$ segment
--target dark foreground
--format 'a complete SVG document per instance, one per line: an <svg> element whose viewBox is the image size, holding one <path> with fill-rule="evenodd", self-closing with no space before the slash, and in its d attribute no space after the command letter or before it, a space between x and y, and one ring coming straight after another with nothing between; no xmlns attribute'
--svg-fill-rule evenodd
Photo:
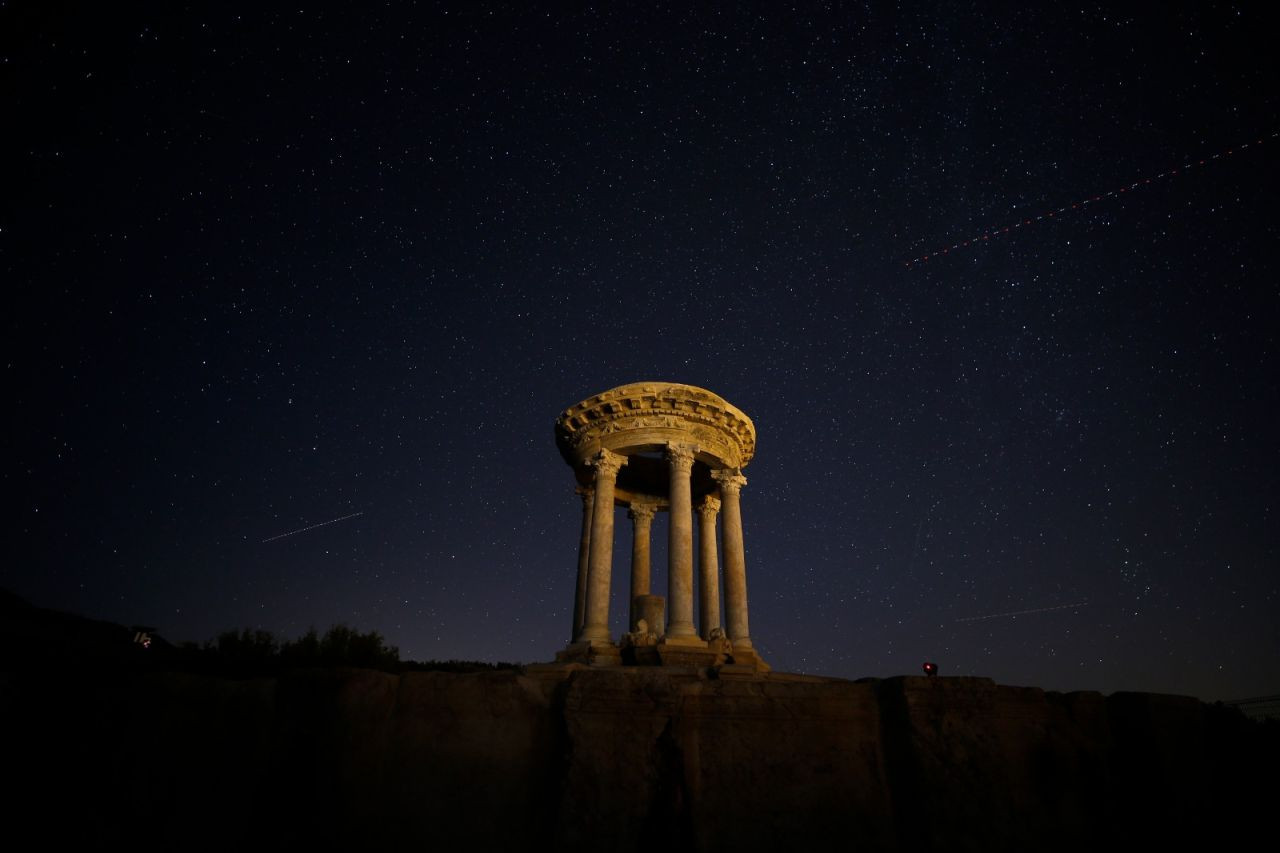
<svg viewBox="0 0 1280 853"><path fill-rule="evenodd" d="M859 683L779 675L728 678L690 671L531 667L525 672L391 674L364 670L301 670L255 681L146 671L11 671L0 675L0 723L5 733L9 833L35 829L41 841L119 841L134 847L356 846L419 844L431 849L702 850L824 849L875 850L1011 850L1145 848L1162 843L1221 847L1267 825L1276 795L1277 727L1190 698L1144 694L1058 694L971 678L897 678Z"/></svg>

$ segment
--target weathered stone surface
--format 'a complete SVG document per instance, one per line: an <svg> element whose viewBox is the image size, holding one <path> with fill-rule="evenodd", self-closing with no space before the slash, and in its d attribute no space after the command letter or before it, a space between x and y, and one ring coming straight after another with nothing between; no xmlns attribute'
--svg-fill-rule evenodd
<svg viewBox="0 0 1280 853"><path fill-rule="evenodd" d="M996 830L1003 843L1043 850L1045 827L1055 827L1053 845L1072 839L1081 843L1105 827L1110 735L1100 694L1048 694L1037 688L999 687L988 679L901 677L878 684L884 716L884 744L895 803L895 835L910 849L983 849Z"/></svg>
<svg viewBox="0 0 1280 853"><path fill-rule="evenodd" d="M5 770L19 783L7 806L14 827L39 825L46 841L213 847L406 844L482 850L533 847L591 851L832 849L887 850L1061 850L1161 843L1226 845L1260 826L1270 813L1280 733L1230 710L1174 696L1059 694L966 678L901 678L856 683L725 667L710 674L693 668L551 666L478 674L314 670L245 682L172 674L66 675L9 672L0 679L0 723L10 735Z"/></svg>
<svg viewBox="0 0 1280 853"><path fill-rule="evenodd" d="M750 636L740 491L747 481L741 472L755 454L755 427L744 413L708 390L677 383L644 382L625 385L592 396L565 410L555 424L556 444L576 475L577 492L594 495L590 508L584 505L572 640L556 657L558 662L672 666L711 665L723 661L719 643L710 643L711 632L721 629L735 647L734 663L767 672ZM608 622L612 579L613 509L624 505L633 521L632 564L627 632L633 632L640 617L634 602L650 594L651 521L657 511L668 511L668 591L666 624L645 618L666 644L685 645L684 640L699 639L700 651L661 649L654 653L635 653L636 643L624 638L617 649ZM721 624L715 517L723 505L723 525L725 624ZM699 511L699 566L700 610L694 623L694 499Z"/></svg>
<svg viewBox="0 0 1280 853"><path fill-rule="evenodd" d="M885 849L892 846L891 810L880 738L880 713L874 687L839 681L796 681L755 679L702 681L687 687L673 729L688 796L695 850L787 849L798 842L836 839L847 849Z"/></svg>
<svg viewBox="0 0 1280 853"><path fill-rule="evenodd" d="M708 458L730 467L744 468L754 455L756 440L754 425L742 411L709 390L673 382L640 382L617 387L593 396L566 409L555 422L556 442L567 462L576 467L598 450L665 449L669 443L694 441Z"/></svg>

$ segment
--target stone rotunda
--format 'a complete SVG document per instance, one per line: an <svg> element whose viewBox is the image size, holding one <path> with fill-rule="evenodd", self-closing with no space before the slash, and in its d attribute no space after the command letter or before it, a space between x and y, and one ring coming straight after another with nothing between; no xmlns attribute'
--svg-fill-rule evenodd
<svg viewBox="0 0 1280 853"><path fill-rule="evenodd" d="M574 472L583 510L571 643L556 656L559 662L750 667L756 670L769 669L753 649L749 628L740 492L747 479L741 474L755 452L755 427L744 413L707 389L662 381L626 384L590 397L564 411L555 423L556 441L562 455ZM633 531L629 595L630 625L615 643L609 623L616 507L627 508ZM669 512L667 596L653 595L650 586L650 529L656 512ZM698 529L698 615L694 614L694 514ZM718 555L723 559L724 624L720 613L721 577Z"/></svg>

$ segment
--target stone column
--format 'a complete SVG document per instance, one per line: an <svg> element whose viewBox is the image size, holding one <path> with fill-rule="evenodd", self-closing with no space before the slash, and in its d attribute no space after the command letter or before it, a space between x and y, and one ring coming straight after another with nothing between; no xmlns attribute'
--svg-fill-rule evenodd
<svg viewBox="0 0 1280 853"><path fill-rule="evenodd" d="M612 559L615 487L617 473L628 460L624 456L602 449L589 461L595 471L594 493L589 548L589 573L584 624L577 640L607 643L611 642L608 625Z"/></svg>
<svg viewBox="0 0 1280 853"><path fill-rule="evenodd" d="M725 605L727 633L735 650L753 648L749 636L745 560L740 504L740 488L748 482L736 469L723 469L713 472L713 476L720 486L722 505L722 548L724 564Z"/></svg>
<svg viewBox="0 0 1280 853"><path fill-rule="evenodd" d="M700 520L699 539L699 624L700 634L703 639L709 639L711 630L720 624L719 590L716 539L716 518L721 506L720 500L713 496L706 496L698 507Z"/></svg>
<svg viewBox="0 0 1280 853"><path fill-rule="evenodd" d="M657 509L657 504L646 502L632 502L627 515L633 520L633 536L631 586L631 596L629 600L629 630L635 630L636 619L642 616L636 611L635 600L637 596L650 594L651 556L651 524Z"/></svg>
<svg viewBox="0 0 1280 853"><path fill-rule="evenodd" d="M578 489L578 494L582 497L583 513L577 576L577 580L571 640L578 636L584 624L585 606L587 593L590 540L594 489L587 487Z"/></svg>
<svg viewBox="0 0 1280 853"><path fill-rule="evenodd" d="M676 638L696 637L693 621L693 538L691 486L691 474L695 447L671 443L667 445L666 456L669 467L670 522L669 527L669 593L667 637Z"/></svg>

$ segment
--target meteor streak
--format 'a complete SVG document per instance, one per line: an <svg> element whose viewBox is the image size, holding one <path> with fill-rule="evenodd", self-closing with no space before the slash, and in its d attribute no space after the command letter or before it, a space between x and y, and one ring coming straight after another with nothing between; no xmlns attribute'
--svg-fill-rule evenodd
<svg viewBox="0 0 1280 853"><path fill-rule="evenodd" d="M362 511L351 514L284 533L262 540L263 543L269 542L290 536L349 519L363 515Z"/></svg>
<svg viewBox="0 0 1280 853"><path fill-rule="evenodd" d="M967 617L955 620L955 622L968 622L1007 617L1032 614L1087 606L1088 601L1076 603L1040 608L971 617Z"/></svg>

